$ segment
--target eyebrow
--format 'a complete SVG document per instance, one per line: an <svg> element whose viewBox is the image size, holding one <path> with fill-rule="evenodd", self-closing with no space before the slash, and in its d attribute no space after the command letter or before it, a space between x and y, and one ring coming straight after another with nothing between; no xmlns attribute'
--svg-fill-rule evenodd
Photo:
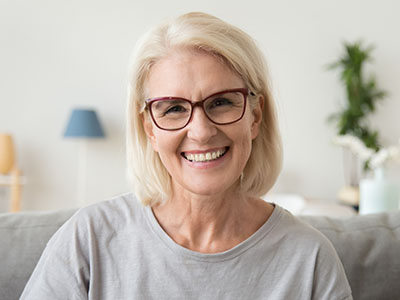
<svg viewBox="0 0 400 300"><path fill-rule="evenodd" d="M159 97L155 97L149 98L145 100L146 103L159 100L176 100L174 101L188 100L188 99L176 96L161 96Z"/></svg>
<svg viewBox="0 0 400 300"><path fill-rule="evenodd" d="M159 106L163 104L164 102L168 100L169 104L172 105L177 104L183 102L184 102L184 100L183 98L179 99L176 99L172 97L159 97L154 99L155 101L155 103L153 105Z"/></svg>
<svg viewBox="0 0 400 300"><path fill-rule="evenodd" d="M220 92L216 92L212 94L209 95L203 99L198 101L192 101L191 99L187 99L182 97L176 96L162 96L149 98L145 100L145 103L147 103L155 101L170 100L174 100L179 101L184 100L188 101L192 103L204 101L210 97L231 92L241 92L238 90L242 90L246 89L250 95L255 96L255 95L250 89L246 88L232 88L234 89L221 90Z"/></svg>

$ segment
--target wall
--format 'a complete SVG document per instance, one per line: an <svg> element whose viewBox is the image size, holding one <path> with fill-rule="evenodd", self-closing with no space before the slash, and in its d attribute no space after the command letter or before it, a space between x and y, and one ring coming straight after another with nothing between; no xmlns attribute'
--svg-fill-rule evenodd
<svg viewBox="0 0 400 300"><path fill-rule="evenodd" d="M0 131L13 134L17 146L18 164L24 171L27 181L23 195L23 209L30 210L74 207L76 203L76 184L78 145L76 141L63 139L62 135L71 109L76 106L97 108L108 139L89 142L87 196L88 203L99 201L128 190L125 178L124 130L127 64L132 47L141 34L164 18L190 11L205 11L216 15L242 28L255 38L266 55L268 61L278 108L285 149L284 169L275 188L276 192L295 192L311 198L333 201L343 182L341 150L330 143L335 131L326 122L327 116L338 108L343 95L337 74L326 71L326 65L339 57L342 41L354 41L361 38L376 45L373 64L370 68L376 74L380 87L388 91L390 95L380 107L371 124L380 130L383 140L388 143L395 143L399 137L400 85L400 39L398 35L400 3L394 0L373 1L349 0L327 1L310 0L296 1L193 1L122 1L79 0L61 1L27 0L0 0Z"/></svg>

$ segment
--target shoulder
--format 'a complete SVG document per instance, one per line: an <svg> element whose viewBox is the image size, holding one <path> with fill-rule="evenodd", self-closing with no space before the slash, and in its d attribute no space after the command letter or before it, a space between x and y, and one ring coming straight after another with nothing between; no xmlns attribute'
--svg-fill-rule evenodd
<svg viewBox="0 0 400 300"><path fill-rule="evenodd" d="M106 262L104 251L108 253L118 253L122 250L118 241L125 241L127 232L126 228L136 226L127 226L141 215L142 206L130 193L113 199L94 204L78 210L53 236L48 243L26 287L22 298L47 299L86 299L90 282L94 277L102 275L99 273L93 274L93 270L97 268L97 264Z"/></svg>
<svg viewBox="0 0 400 300"><path fill-rule="evenodd" d="M278 225L276 230L281 234L285 236L290 238L291 241L300 243L301 244L322 246L334 249L329 240L319 231L307 223L298 218L294 216L289 212L281 207L276 206L277 212L279 216L279 220Z"/></svg>
<svg viewBox="0 0 400 300"><path fill-rule="evenodd" d="M121 222L125 221L130 220L134 217L139 215L140 211L144 208L142 204L130 193L120 195L108 200L102 201L88 206L80 209L75 216L76 218L97 219L118 220Z"/></svg>
<svg viewBox="0 0 400 300"><path fill-rule="evenodd" d="M282 208L278 208L280 211L280 219L276 230L280 232L280 236L285 248L286 256L290 255L291 262L295 262L296 268L312 271L313 275L310 279L313 283L313 291L315 295L319 295L318 299L330 299L329 295L339 295L346 296L351 295L350 287L346 278L343 266L331 242L319 231L303 221L294 216Z"/></svg>
<svg viewBox="0 0 400 300"><path fill-rule="evenodd" d="M144 207L142 205L131 193L127 193L110 199L93 204L83 208L79 209L71 219L75 221L97 221L101 220L106 221L111 221L118 224L127 222L132 221L132 218L138 217Z"/></svg>
<svg viewBox="0 0 400 300"><path fill-rule="evenodd" d="M107 238L107 236L123 230L123 228L131 227L135 223L142 223L144 207L131 193L127 194L124 194L111 199L96 203L80 209L60 228L52 238L51 242L62 241L64 238L73 236L77 240L87 240L89 237L101 232L101 238ZM100 238L100 234L97 238Z"/></svg>
<svg viewBox="0 0 400 300"><path fill-rule="evenodd" d="M273 242L274 247L279 247L281 255L295 259L313 264L335 265L337 267L341 264L337 254L331 242L320 232L308 224L294 216L289 212L278 206L276 206L272 216L270 217L274 219L273 228L268 238L268 243Z"/></svg>

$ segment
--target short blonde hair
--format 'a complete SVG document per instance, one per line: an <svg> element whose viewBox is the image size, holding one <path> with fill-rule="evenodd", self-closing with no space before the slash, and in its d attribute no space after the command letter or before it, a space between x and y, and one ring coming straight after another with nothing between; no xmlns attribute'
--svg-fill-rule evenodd
<svg viewBox="0 0 400 300"><path fill-rule="evenodd" d="M171 179L170 175L160 160L158 153L154 151L144 129L142 121L146 94L146 80L153 64L177 50L184 48L204 51L222 58L229 67L239 74L248 88L257 95L264 97L264 106L259 134L252 142L252 150L248 161L243 171L240 187L242 192L246 195L258 197L268 192L275 182L281 169L282 159L282 148L274 104L269 85L265 60L263 55L251 37L240 29L206 13L195 12L185 14L164 23L151 30L138 41L133 54L129 78L127 117L127 147L128 175L136 196L144 205L153 205L165 201L171 194ZM259 97L250 97L256 99Z"/></svg>

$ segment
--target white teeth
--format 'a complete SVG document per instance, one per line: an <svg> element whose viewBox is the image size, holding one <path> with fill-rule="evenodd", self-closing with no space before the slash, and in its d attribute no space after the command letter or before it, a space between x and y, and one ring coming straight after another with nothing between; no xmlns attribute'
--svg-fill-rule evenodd
<svg viewBox="0 0 400 300"><path fill-rule="evenodd" d="M222 156L226 151L225 149L223 150L219 150L212 152L203 153L197 154L184 154L185 158L191 161L198 162L202 162L214 160Z"/></svg>

